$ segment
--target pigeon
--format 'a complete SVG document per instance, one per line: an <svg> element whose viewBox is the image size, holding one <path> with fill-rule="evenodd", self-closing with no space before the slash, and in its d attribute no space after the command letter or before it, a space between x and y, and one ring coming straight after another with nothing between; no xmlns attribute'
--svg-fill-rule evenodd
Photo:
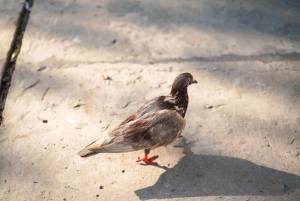
<svg viewBox="0 0 300 201"><path fill-rule="evenodd" d="M172 85L171 91L169 95L156 97L145 103L138 111L127 118L105 136L90 143L85 148L78 152L78 156L85 157L100 153L120 153L140 150L144 150L144 154L143 158L139 158L136 162L143 162L147 164L158 164L152 160L157 159L157 154L150 157L147 157L151 150L161 146L166 146L173 142L177 138L182 138L181 133L185 127L186 123L184 118L186 114L189 99L187 89L189 85L197 82L190 73L182 73L176 77Z"/></svg>

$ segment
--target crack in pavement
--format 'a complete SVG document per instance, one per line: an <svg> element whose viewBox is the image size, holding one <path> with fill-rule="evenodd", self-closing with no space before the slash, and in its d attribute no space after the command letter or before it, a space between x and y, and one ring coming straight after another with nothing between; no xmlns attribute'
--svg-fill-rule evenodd
<svg viewBox="0 0 300 201"><path fill-rule="evenodd" d="M9 90L11 84L12 76L16 66L17 59L21 49L23 37L25 32L34 1L35 0L26 0L25 2L24 0L24 5L19 15L18 21L12 42L9 50L7 56L4 66L1 79L0 96L0 125L2 124L3 120L3 116L2 116L5 106L6 100Z"/></svg>

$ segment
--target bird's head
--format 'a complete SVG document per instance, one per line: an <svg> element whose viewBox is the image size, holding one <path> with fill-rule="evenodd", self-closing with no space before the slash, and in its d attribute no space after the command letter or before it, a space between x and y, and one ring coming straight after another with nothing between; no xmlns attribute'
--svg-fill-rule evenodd
<svg viewBox="0 0 300 201"><path fill-rule="evenodd" d="M171 93L172 96L176 95L176 93L180 93L181 92L186 91L187 87L192 84L197 83L197 82L190 73L183 73L179 75L178 75L175 79L172 86Z"/></svg>

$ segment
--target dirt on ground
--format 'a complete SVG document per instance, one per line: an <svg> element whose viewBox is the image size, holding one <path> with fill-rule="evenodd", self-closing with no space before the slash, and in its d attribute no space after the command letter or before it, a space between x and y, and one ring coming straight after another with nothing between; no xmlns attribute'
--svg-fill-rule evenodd
<svg viewBox="0 0 300 201"><path fill-rule="evenodd" d="M92 0L41 0L35 2L24 38L6 105L4 115L4 126L0 131L0 200L196 200L243 200L298 201L300 195L300 1L262 0L245 1L237 0L218 1L200 0L182 1ZM155 149L150 153L159 155L157 166L136 163L137 158L143 156L143 151L117 154L100 154L87 158L78 157L77 152L93 140L104 135L133 113L147 101L157 96L169 94L172 82L177 75L189 71L199 83L188 88L190 102L185 119L187 123L181 138L168 146ZM0 44L10 44L7 30L13 30L11 20L16 18L11 9L22 6L18 0L9 1L1 0L4 6L0 11L1 16L10 15L15 18L0 18ZM6 52L2 48L0 61L4 61Z"/></svg>

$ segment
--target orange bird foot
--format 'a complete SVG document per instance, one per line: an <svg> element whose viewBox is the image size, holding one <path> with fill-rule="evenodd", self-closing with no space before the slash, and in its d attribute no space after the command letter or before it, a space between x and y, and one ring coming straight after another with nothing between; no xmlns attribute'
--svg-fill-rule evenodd
<svg viewBox="0 0 300 201"><path fill-rule="evenodd" d="M135 162L141 162L142 161L146 163L146 164L155 165L157 164L157 162L153 162L153 160L154 160L159 156L155 155L151 156L152 157L147 157L147 155L143 155L145 156L141 159L140 158Z"/></svg>
<svg viewBox="0 0 300 201"><path fill-rule="evenodd" d="M177 138L182 138L183 136L182 135L178 135Z"/></svg>

